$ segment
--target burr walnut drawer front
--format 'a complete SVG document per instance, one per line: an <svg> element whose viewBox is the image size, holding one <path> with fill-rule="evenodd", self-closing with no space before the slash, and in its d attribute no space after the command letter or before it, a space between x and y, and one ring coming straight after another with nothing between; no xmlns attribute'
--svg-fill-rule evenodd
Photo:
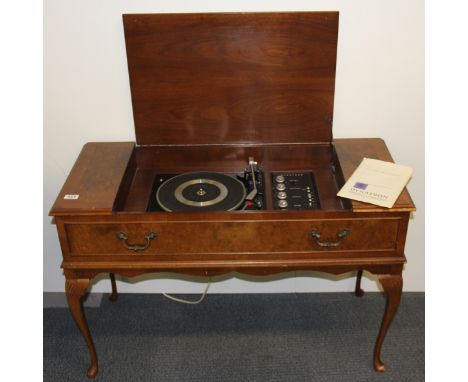
<svg viewBox="0 0 468 382"><path fill-rule="evenodd" d="M347 251L395 250L400 220L396 218L381 218L379 219L354 219L257 221L187 222L162 222L67 224L65 227L70 255L104 255L133 254L142 256L164 254L181 255L185 254L268 253Z"/></svg>

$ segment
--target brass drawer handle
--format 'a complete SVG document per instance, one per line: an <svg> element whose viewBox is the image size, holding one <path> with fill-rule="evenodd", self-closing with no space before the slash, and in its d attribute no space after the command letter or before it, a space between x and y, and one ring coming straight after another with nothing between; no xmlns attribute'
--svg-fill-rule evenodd
<svg viewBox="0 0 468 382"><path fill-rule="evenodd" d="M321 236L317 229L313 229L308 233L311 237L315 238L317 244L322 247L336 247L340 244L341 240L348 236L350 230L346 229L342 229L338 232L337 237L338 240L334 242L323 242L319 240Z"/></svg>
<svg viewBox="0 0 468 382"><path fill-rule="evenodd" d="M127 234L123 232L118 232L117 234L117 238L122 241L125 248L132 251L137 252L143 251L147 249L150 245L150 241L156 238L157 238L157 234L154 232L148 232L145 237L145 244L130 244L127 242L128 238Z"/></svg>

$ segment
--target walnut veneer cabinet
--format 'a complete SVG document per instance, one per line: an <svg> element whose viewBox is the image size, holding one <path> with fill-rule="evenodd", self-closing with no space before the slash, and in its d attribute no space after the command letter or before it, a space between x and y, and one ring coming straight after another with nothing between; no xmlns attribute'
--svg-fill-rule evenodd
<svg viewBox="0 0 468 382"><path fill-rule="evenodd" d="M98 371L97 355L82 307L82 299L92 279L100 273L110 274L113 300L118 299L114 274L130 277L153 272L171 272L190 275L213 276L236 272L253 275L265 275L298 270L311 270L336 274L357 271L356 295L362 295L360 282L363 270L376 274L387 296L387 302L374 350L374 368L383 372L380 350L388 328L398 308L402 291L402 272L405 261L404 248L410 214L415 208L406 188L391 210L336 197L337 192L364 157L393 161L382 139L332 139L332 125L338 22L338 12L262 13L127 15L123 16L136 136L136 142L98 142L85 144L50 213L55 219L63 255L62 267L66 278L65 288L70 310L87 344L91 359L88 377L95 377ZM177 174L201 170L234 174L243 169L249 157L254 157L265 174L265 207L261 210L168 212L147 210L156 173ZM313 171L322 208L314 210L275 210L270 173L277 171Z"/></svg>

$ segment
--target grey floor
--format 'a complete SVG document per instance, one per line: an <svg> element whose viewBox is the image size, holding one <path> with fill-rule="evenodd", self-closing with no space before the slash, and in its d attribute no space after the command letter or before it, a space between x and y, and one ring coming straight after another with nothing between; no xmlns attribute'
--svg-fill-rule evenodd
<svg viewBox="0 0 468 382"><path fill-rule="evenodd" d="M200 305L186 305L170 301L161 295L123 294L113 304L104 296L99 307L85 309L99 357L99 373L95 381L325 381L329 382L338 381L424 381L424 293L404 293L398 313L389 331L382 350L382 358L386 365L385 373L374 373L372 366L372 351L385 303L384 295L377 293L368 293L359 299L351 293L322 293L318 294L272 294L208 295ZM44 381L85 381L89 359L85 344L67 308L44 308Z"/></svg>

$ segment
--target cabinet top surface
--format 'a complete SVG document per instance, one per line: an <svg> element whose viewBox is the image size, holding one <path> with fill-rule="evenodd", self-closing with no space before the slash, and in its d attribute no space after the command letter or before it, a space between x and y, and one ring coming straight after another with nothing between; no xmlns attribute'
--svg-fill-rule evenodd
<svg viewBox="0 0 468 382"><path fill-rule="evenodd" d="M128 173L135 165L135 145L131 142L101 142L86 144L83 149L50 212L52 216L69 215L112 215L115 211L115 205L119 195L125 197L120 191L126 189L122 185L131 178ZM383 140L379 139L369 138L367 139L340 139L334 140L334 147L346 181L364 157L392 161L392 158ZM384 208L361 202L352 201L352 212L405 212L414 211L415 207L408 192L405 188L392 209ZM227 158L237 165L236 152L240 150L240 157L245 157L244 149L219 147L215 150L215 154L225 153ZM169 154L166 159L164 153L173 153L173 151L152 148L147 148L152 152L150 158L163 156L157 162L164 166L168 164L173 156ZM276 164L275 157L272 153L269 160L274 167ZM66 195L79 195L78 199L68 199ZM185 154L187 149L181 148L175 148ZM291 159L297 164L299 159L295 157ZM200 159L202 163L206 157L202 155ZM179 151L177 158L184 156ZM314 153L318 149L310 148ZM259 214L251 212L251 216ZM226 214L232 216L232 212ZM279 157L280 161L285 158Z"/></svg>
<svg viewBox="0 0 468 382"><path fill-rule="evenodd" d="M290 13L218 13L196 14L124 14L123 18L136 136L138 145L230 144L299 143L330 142L332 137L331 122L333 111L338 23L338 12L294 12Z"/></svg>

